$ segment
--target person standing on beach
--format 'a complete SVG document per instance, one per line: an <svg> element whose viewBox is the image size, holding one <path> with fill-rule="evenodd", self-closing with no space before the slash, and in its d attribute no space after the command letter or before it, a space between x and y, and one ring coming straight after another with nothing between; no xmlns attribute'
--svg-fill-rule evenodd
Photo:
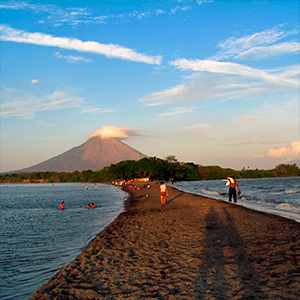
<svg viewBox="0 0 300 300"><path fill-rule="evenodd" d="M231 204L232 198L233 195L234 203L235 204L237 203L237 199L236 186L238 189L238 195L242 194L241 193L241 191L237 182L235 178L234 179L234 174L232 174L227 177L227 178L229 182L229 201Z"/></svg>
<svg viewBox="0 0 300 300"><path fill-rule="evenodd" d="M165 181L161 181L160 190L160 199L162 206L164 206L166 201L166 196L168 196L168 191L167 187L164 182Z"/></svg>

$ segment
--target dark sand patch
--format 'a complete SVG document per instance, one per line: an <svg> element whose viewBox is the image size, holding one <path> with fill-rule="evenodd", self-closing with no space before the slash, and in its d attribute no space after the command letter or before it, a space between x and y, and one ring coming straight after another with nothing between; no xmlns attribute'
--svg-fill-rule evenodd
<svg viewBox="0 0 300 300"><path fill-rule="evenodd" d="M300 227L298 222L251 210L219 201L185 193L169 187L169 196L166 204L162 209L159 198L159 186L153 183L151 188L132 192L126 212L122 214L93 240L76 259L63 269L36 292L31 299L256 299L300 299ZM148 198L137 197L148 193Z"/></svg>

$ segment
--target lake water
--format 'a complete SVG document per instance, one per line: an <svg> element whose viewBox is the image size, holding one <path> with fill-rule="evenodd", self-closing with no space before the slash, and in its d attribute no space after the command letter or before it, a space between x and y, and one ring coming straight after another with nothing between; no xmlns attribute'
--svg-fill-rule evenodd
<svg viewBox="0 0 300 300"><path fill-rule="evenodd" d="M274 214L289 218L300 222L300 177L293 177L291 178L274 178L252 179L239 179L237 180L241 190L242 194L240 199L238 199L238 204L249 208ZM179 190L220 200L228 201L228 192L229 188L226 185L226 181L222 180L209 180L205 181L189 181L177 182L176 186Z"/></svg>
<svg viewBox="0 0 300 300"><path fill-rule="evenodd" d="M7 299L22 300L27 299L43 284L56 274L59 270L72 261L92 239L118 216L124 209L124 202L128 194L111 185L98 184L97 186L90 184L87 191L85 185L80 183L67 184L0 184L0 243L0 262L1 266L0 275L0 299ZM264 179L245 179L237 180L242 191L242 198L238 200L238 204L254 209L276 214L293 219L300 222L300 178L269 178ZM225 201L228 199L228 188L222 180L208 181L176 182L176 187L180 190ZM99 208L87 210L83 208L89 203L94 203ZM62 201L65 201L66 209L62 212L58 208Z"/></svg>
<svg viewBox="0 0 300 300"><path fill-rule="evenodd" d="M88 185L88 190L82 183L70 183L66 184L0 184L0 239L1 243L0 248L0 299L28 299L37 289L77 256L88 243L92 239L118 216L124 209L124 202L127 198L128 194L113 186L104 184ZM94 203L98 208L89 210L83 208L90 203ZM60 211L58 207L63 200L66 207L64 211Z"/></svg>

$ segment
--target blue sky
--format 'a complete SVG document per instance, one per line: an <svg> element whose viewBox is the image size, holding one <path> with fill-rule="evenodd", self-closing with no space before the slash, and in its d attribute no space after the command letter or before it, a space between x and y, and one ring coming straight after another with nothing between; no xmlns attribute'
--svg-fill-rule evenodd
<svg viewBox="0 0 300 300"><path fill-rule="evenodd" d="M281 163L293 162L299 158L300 145L299 130L299 27L300 1L78 1L0 1L1 21L1 172L27 167L57 155L86 141L95 130L101 129L147 155L163 158L173 154L181 161L235 168L272 168Z"/></svg>

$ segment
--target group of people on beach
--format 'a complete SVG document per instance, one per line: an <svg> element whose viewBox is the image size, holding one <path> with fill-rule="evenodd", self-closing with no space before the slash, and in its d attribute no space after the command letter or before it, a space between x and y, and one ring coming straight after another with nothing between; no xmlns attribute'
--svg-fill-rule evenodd
<svg viewBox="0 0 300 300"><path fill-rule="evenodd" d="M234 204L237 204L237 199L239 195L240 197L241 191L236 179L235 180L234 174L232 174L226 177L229 183L229 203L232 203L232 197L233 199ZM168 195L168 190L166 185L164 181L160 181L160 202L163 207L166 203L166 198ZM95 207L97 206L92 203L83 208L88 209L92 209L97 208ZM60 204L59 209L64 211L65 207L64 201ZM125 182L120 183L117 184L121 187L124 187L125 183ZM135 189L131 182L129 184L127 183L131 189ZM147 185L143 187L149 187L151 186L147 184ZM172 185L174 185L174 181L172 179ZM237 194L236 188L237 186L238 192Z"/></svg>
<svg viewBox="0 0 300 300"><path fill-rule="evenodd" d="M137 190L141 190L141 187L137 186L136 187L134 181L136 180L130 179L132 180L128 180L114 181L112 183L113 185L122 189L124 188L128 188L130 191ZM143 185L143 188L149 188L152 186L148 183L147 183Z"/></svg>
<svg viewBox="0 0 300 300"><path fill-rule="evenodd" d="M88 209L93 209L97 207L94 203L90 203L92 204L89 204L85 207L83 208ZM60 210L64 210L65 209L65 205L64 201L62 201L59 207Z"/></svg>
<svg viewBox="0 0 300 300"><path fill-rule="evenodd" d="M236 179L235 178L234 174L232 174L226 177L229 183L229 200L228 198L229 203L232 203L232 197L233 199L234 204L237 204L237 198L241 195L241 191ZM166 198L168 195L168 191L167 186L166 186L164 181L161 181L160 184L160 198L161 204L163 207L166 203ZM172 179L172 185L174 185L174 181ZM238 189L238 193L237 194L236 188Z"/></svg>

